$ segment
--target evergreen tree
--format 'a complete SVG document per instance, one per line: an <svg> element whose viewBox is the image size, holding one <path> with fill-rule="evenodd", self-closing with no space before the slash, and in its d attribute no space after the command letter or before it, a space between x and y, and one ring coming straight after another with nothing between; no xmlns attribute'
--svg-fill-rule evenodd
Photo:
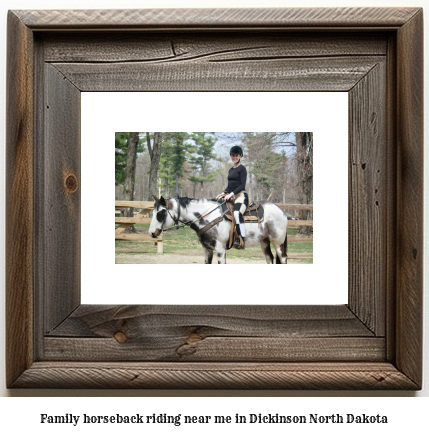
<svg viewBox="0 0 429 436"><path fill-rule="evenodd" d="M185 141L189 138L189 134L185 132L178 132L172 133L173 155L171 162L172 164L171 171L174 178L175 184L175 191L176 195L179 195L179 188L182 187L179 182L179 178L183 177L184 173L184 165L188 158L189 152L194 150L190 144Z"/></svg>
<svg viewBox="0 0 429 436"><path fill-rule="evenodd" d="M169 197L173 191L178 195L180 190L183 186L180 180L185 175L185 164L188 160L191 152L195 151L195 147L191 143L187 142L190 136L187 132L173 132L164 134L165 139L162 144L162 150L160 163L159 174L161 181L159 185L164 191L165 196Z"/></svg>
<svg viewBox="0 0 429 436"><path fill-rule="evenodd" d="M158 174L159 179L161 179L159 186L163 189L165 197L169 197L170 187L174 187L174 179L172 175L173 158L174 152L173 145L170 139L166 139L164 134L161 149L161 155Z"/></svg>
<svg viewBox="0 0 429 436"><path fill-rule="evenodd" d="M127 148L129 133L127 132L115 132L115 184L118 185L123 184L125 180L126 167L127 153Z"/></svg>
<svg viewBox="0 0 429 436"><path fill-rule="evenodd" d="M124 184L126 175L127 160L128 148L128 144L130 133L128 132L115 132L115 184L120 185ZM139 137L137 147L137 154L142 153L144 148L144 141L139 132Z"/></svg>
<svg viewBox="0 0 429 436"><path fill-rule="evenodd" d="M191 137L195 143L196 148L195 155L190 158L190 162L192 166L192 170L197 171L199 175L194 175L188 179L194 183L194 198L195 196L195 187L197 183L200 183L201 192L200 193L201 198L204 198L204 182L213 182L218 172L210 172L210 160L218 158L214 152L214 147L216 143L216 138L212 135L202 132L200 132L191 134Z"/></svg>

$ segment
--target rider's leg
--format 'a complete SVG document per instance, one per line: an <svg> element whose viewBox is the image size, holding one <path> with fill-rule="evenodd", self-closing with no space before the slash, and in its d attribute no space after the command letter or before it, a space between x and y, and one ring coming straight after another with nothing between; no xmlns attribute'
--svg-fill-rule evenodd
<svg viewBox="0 0 429 436"><path fill-rule="evenodd" d="M236 224L237 232L241 236L243 240L243 245L245 242L245 224L243 214L246 209L248 205L248 196L246 192L242 191L242 192L238 194L235 198L234 216Z"/></svg>
<svg viewBox="0 0 429 436"><path fill-rule="evenodd" d="M243 238L246 236L245 233L245 229L244 220L241 212L239 211L234 210L234 217L236 222L236 226L237 230L239 233Z"/></svg>

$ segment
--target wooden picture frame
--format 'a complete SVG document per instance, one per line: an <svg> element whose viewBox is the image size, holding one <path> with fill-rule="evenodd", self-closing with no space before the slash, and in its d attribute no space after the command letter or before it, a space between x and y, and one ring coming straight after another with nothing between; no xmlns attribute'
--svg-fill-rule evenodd
<svg viewBox="0 0 429 436"><path fill-rule="evenodd" d="M6 243L7 387L14 388L317 389L387 389L420 390L422 383L423 159L423 11L418 8L299 8L295 9L251 9L55 11L10 11L8 17L7 91L7 222ZM342 306L247 306L161 306L81 306L80 302L80 93L86 91L347 91L349 95L349 303ZM321 283L321 292L330 284Z"/></svg>

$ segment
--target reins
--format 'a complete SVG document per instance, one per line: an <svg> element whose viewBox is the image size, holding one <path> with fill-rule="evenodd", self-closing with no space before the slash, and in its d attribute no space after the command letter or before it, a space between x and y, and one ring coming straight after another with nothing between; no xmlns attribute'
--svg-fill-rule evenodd
<svg viewBox="0 0 429 436"><path fill-rule="evenodd" d="M172 217L169 210L166 208L167 212L174 222L174 226L172 226L168 228L161 230L164 232L173 230L177 230L181 228L183 228L187 226L190 227L191 225L204 218L216 210L220 207L225 203L226 203L226 200L221 203L213 209L207 213L198 218L193 221L189 221L185 222L180 220L180 204L178 200L177 199L178 205L178 216L176 219ZM207 210L206 213L212 207L211 205ZM180 222L182 225L177 224Z"/></svg>

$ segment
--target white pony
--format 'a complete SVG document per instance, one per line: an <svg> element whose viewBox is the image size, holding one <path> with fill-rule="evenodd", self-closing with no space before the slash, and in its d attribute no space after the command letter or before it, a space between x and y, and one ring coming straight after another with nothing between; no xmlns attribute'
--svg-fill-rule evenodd
<svg viewBox="0 0 429 436"><path fill-rule="evenodd" d="M227 247L230 235L231 222L221 217L221 210L217 201L204 199L198 200L185 197L178 197L167 199L154 197L155 201L153 216L148 232L154 238L158 237L164 227L169 227L179 223L188 225L197 232L202 247L206 264L211 264L215 251L218 264L225 264ZM260 202L264 209L264 220L260 223L245 223L246 239L246 247L254 246L259 243L269 265L274 263L274 258L270 248L270 243L273 244L276 254L276 263L287 264L287 228L288 222L287 215L277 205L264 201ZM198 232L209 224L216 220L216 218L220 218L218 222L202 234L198 234Z"/></svg>

